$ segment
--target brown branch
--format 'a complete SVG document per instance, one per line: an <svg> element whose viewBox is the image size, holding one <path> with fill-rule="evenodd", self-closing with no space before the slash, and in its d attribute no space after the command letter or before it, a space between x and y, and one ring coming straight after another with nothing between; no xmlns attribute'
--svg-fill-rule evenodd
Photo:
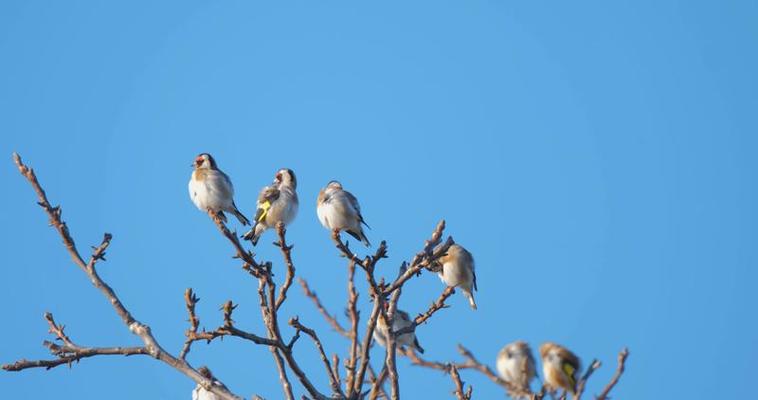
<svg viewBox="0 0 758 400"><path fill-rule="evenodd" d="M516 389L513 385L497 376L490 367L478 361L469 350L459 344L457 349L463 356L466 361L458 363L447 363L425 360L420 357L412 351L406 351L402 354L409 358L412 364L418 366L439 370L449 374L451 369L453 367L459 370L472 369L477 371L483 374L496 384L506 389L509 393L514 392L515 394Z"/></svg>
<svg viewBox="0 0 758 400"><path fill-rule="evenodd" d="M67 346L58 346L49 342L44 342L51 350L51 352L61 352L68 355L60 355L59 358L52 360L39 360L31 361L23 359L10 364L2 365L2 369L6 371L19 371L31 368L41 368L50 369L65 364L70 366L73 362L77 362L81 359L100 355L121 355L125 356L138 355L149 355L149 352L143 347L110 347L78 348L74 349Z"/></svg>
<svg viewBox="0 0 758 400"><path fill-rule="evenodd" d="M185 347L196 341L206 341L210 343L214 339L226 336L232 336L251 341L256 344L284 348L283 344L274 340L269 339L235 328L232 316L233 311L237 306L230 301L225 302L222 307L224 324L212 331L203 330L198 333L195 323L199 324L199 320L194 314L194 305L199 299L188 289L190 293L190 299L194 300L190 307L190 303L187 303L190 316L191 323L191 329L186 332L187 338L185 342ZM185 292L185 300L187 297L187 292Z"/></svg>
<svg viewBox="0 0 758 400"><path fill-rule="evenodd" d="M440 295L430 306L428 310L421 314L420 314L414 319L413 324L403 328L395 332L397 336L408 333L414 332L417 327L423 323L427 322L431 317L435 313L439 310L450 307L444 303L451 295L455 293L455 288L447 286Z"/></svg>
<svg viewBox="0 0 758 400"><path fill-rule="evenodd" d="M332 327L336 331L342 336L349 339L355 336L356 346L356 352L361 354L363 349L357 332L358 328L359 314L356 305L359 293L355 291L354 283L350 284L353 279L355 268L355 264L351 261L348 266L349 276L349 290L348 313L354 323L351 327L351 331L345 330L333 315L327 311L314 291L312 291L306 281L300 277L298 280L303 289L304 294L313 302L319 312ZM346 397L351 398L352 394L354 377L345 379L345 384L347 391ZM376 382L377 376L370 364L368 364L367 369L372 384ZM345 368L349 374L355 375L356 365L350 365L350 359L345 362ZM384 398L388 398L381 385L371 398L376 398L381 395ZM383 371L385 376L387 371ZM336 364L333 368L337 368Z"/></svg>
<svg viewBox="0 0 758 400"><path fill-rule="evenodd" d="M187 288L185 292L185 302L189 317L190 329L186 333L187 338L180 353L179 358L183 360L185 359L191 348L192 341L191 336L197 335L197 331L199 326L199 320L196 316L195 311L195 306L199 299L193 292L191 288Z"/></svg>
<svg viewBox="0 0 758 400"><path fill-rule="evenodd" d="M278 222L276 228L279 240L275 243L281 250L287 269L285 281L280 289L278 298L276 300L276 309L278 310L286 299L287 292L293 281L295 274L295 268L291 256L292 245L287 246L285 237L286 231L283 222Z"/></svg>
<svg viewBox="0 0 758 400"><path fill-rule="evenodd" d="M341 387L341 379L339 371L339 366L340 360L337 354L333 354L332 362L333 366L332 373L335 378L337 383L337 387Z"/></svg>
<svg viewBox="0 0 758 400"><path fill-rule="evenodd" d="M390 382L390 391L392 400L399 400L400 395L399 382L399 376L397 370L396 360L397 346L397 340L400 334L393 330L394 320L396 316L397 304L402 293L402 284L393 292L388 305L386 313L380 310L380 316L385 322L388 331L385 340L386 354L385 361L385 365ZM404 262L400 269L400 276L407 269Z"/></svg>
<svg viewBox="0 0 758 400"><path fill-rule="evenodd" d="M50 369L60 365L66 364L70 366L73 362L77 362L81 359L101 355L122 355L126 356L135 355L150 355L145 347L81 347L75 344L64 332L65 326L56 324L52 314L47 312L44 316L50 326L49 332L55 335L57 340L63 341L63 345L59 345L45 340L43 343L57 359L53 360L39 360L35 361L23 360L16 361L12 364L3 365L1 368L7 371L19 371L30 368L41 368Z"/></svg>
<svg viewBox="0 0 758 400"><path fill-rule="evenodd" d="M94 248L91 257L86 264L77 249L66 224L61 218L62 212L60 206L52 207L33 170L25 165L18 154L14 153L13 158L20 172L30 183L37 195L39 204L49 217L50 223L58 232L74 263L87 274L91 282L109 301L118 315L133 334L141 338L144 344L144 349L153 357L161 361L182 373L211 392L225 399L231 400L239 398L224 387L212 384L211 380L203 376L183 360L173 356L163 349L152 334L149 326L135 319L125 307L111 287L103 281L97 273L96 268L97 261L104 260L105 251L110 243L112 236L106 232L100 245Z"/></svg>
<svg viewBox="0 0 758 400"><path fill-rule="evenodd" d="M629 355L629 351L627 348L623 348L618 356L618 367L611 380L606 386L601 393L601 394L596 397L596 400L607 400L610 393L620 379L625 370L625 362Z"/></svg>
<svg viewBox="0 0 758 400"><path fill-rule="evenodd" d="M464 384L461 379L457 369L453 364L450 369L450 375L456 386L456 390L454 392L458 400L470 400L472 396L472 386L469 385L468 390L464 391Z"/></svg>
<svg viewBox="0 0 758 400"><path fill-rule="evenodd" d="M289 325L295 328L297 333L298 332L302 331L312 338L316 346L327 373L333 393L338 394L343 397L345 396L340 387L338 379L333 370L330 362L325 352L322 344L314 330L304 326L299 321L298 317L294 317L289 320Z"/></svg>
<svg viewBox="0 0 758 400"><path fill-rule="evenodd" d="M450 237L442 247L434 248L440 243L445 227L445 221L441 220L433 232L431 238L425 242L424 249L415 256L407 267L406 271L397 278L394 282L384 289L384 293L388 294L400 287L411 278L419 274L423 268L431 268L433 261L445 254L449 246L453 244Z"/></svg>
<svg viewBox="0 0 758 400"><path fill-rule="evenodd" d="M243 269L259 280L258 291L260 302L260 307L264 323L267 328L269 339L277 344L268 346L276 363L285 394L288 399L293 399L292 389L283 364L284 360L311 396L317 399L326 399L327 397L318 391L308 378L295 359L289 346L284 344L278 323L276 292L276 285L272 278L271 263L258 264L253 258L252 253L244 250L235 233L230 232L217 212L208 211L212 218L221 232L232 244L237 252L236 256L244 261ZM294 266L292 272L294 278Z"/></svg>
<svg viewBox="0 0 758 400"><path fill-rule="evenodd" d="M360 360L361 358L361 364L358 370L357 377L354 382L354 393L360 393L364 377L369 364L370 352L369 353L373 334L379 314L379 310L381 306L379 301L375 300L368 322L365 335L360 349L361 353Z"/></svg>
<svg viewBox="0 0 758 400"><path fill-rule="evenodd" d="M356 372L356 367L359 342L358 334L359 314L357 307L358 293L355 288L354 277L356 267L354 262L350 261L348 265L348 305L347 309L351 322L351 329L347 336L350 341L348 365L346 365L347 373L346 382L348 397L352 396L354 387L354 383Z"/></svg>
<svg viewBox="0 0 758 400"><path fill-rule="evenodd" d="M369 396L369 400L376 400L380 395L386 399L390 399L384 391L383 385L388 375L388 371L386 365L385 365L377 376L373 377L372 382L372 387Z"/></svg>
<svg viewBox="0 0 758 400"><path fill-rule="evenodd" d="M244 261L243 269L255 277L261 278L264 267L254 260L252 253L244 249L237 237L236 233L229 230L221 217L221 214L214 211L209 210L208 213L211 218L221 232L233 245L236 251L235 258L238 258Z"/></svg>
<svg viewBox="0 0 758 400"><path fill-rule="evenodd" d="M593 360L590 364L585 372L581 377L577 383L575 396L573 396L574 400L580 400L583 393L585 389L586 383L594 372L602 366L601 362L597 359L593 359Z"/></svg>
<svg viewBox="0 0 758 400"><path fill-rule="evenodd" d="M341 335L348 338L350 337L350 333L340 324L336 317L329 313L325 308L318 297L316 292L312 291L307 283L304 279L299 277L298 281L302 288L304 293L314 304L319 312L335 331L336 331Z"/></svg>
<svg viewBox="0 0 758 400"><path fill-rule="evenodd" d="M495 383L505 388L510 392L517 390L513 385L497 376L490 367L479 362L469 350L459 344L458 349L461 354L466 360L467 367L474 369L482 373ZM462 367L456 366L460 369Z"/></svg>

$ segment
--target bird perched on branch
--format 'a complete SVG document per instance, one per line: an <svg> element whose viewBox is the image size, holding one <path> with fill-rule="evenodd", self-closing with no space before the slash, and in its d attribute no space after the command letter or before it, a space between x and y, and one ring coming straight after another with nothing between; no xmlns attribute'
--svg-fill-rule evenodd
<svg viewBox="0 0 758 400"><path fill-rule="evenodd" d="M206 212L210 211L217 212L222 220L226 223L226 217L222 211L226 211L234 214L243 225L249 225L249 221L237 208L233 199L234 189L230 179L225 173L218 169L217 165L213 157L207 153L202 153L197 156L193 164L194 169L189 182L189 193L192 201L200 210Z"/></svg>
<svg viewBox="0 0 758 400"><path fill-rule="evenodd" d="M198 384L195 388L192 393L192 400L219 400L222 398L207 390ZM226 388L222 383L215 379L210 370L205 366L201 366L203 367L198 368L198 372L203 376L211 380L212 381L212 385L221 387Z"/></svg>
<svg viewBox="0 0 758 400"><path fill-rule="evenodd" d="M576 394L576 387L581 365L580 359L574 354L563 346L550 342L546 342L540 348L540 353L542 360L544 377L546 386L552 391L556 391L561 388L566 390L573 394Z"/></svg>
<svg viewBox="0 0 758 400"><path fill-rule="evenodd" d="M362 216L358 200L349 192L344 190L341 184L336 181L331 181L320 192L317 201L317 215L322 225L327 229L345 231L368 247L370 244L362 229L362 225L368 226Z"/></svg>
<svg viewBox="0 0 758 400"><path fill-rule="evenodd" d="M266 230L275 227L279 221L287 225L294 219L297 213L299 204L296 192L297 181L294 172L290 169L283 168L277 171L272 185L264 187L259 194L257 202L257 208L253 228L243 236L244 239L249 240L256 246L262 233Z"/></svg>
<svg viewBox="0 0 758 400"><path fill-rule="evenodd" d="M503 347L498 354L496 366L501 378L512 385L516 391L511 397L527 397L530 392L530 382L536 376L535 361L532 352L528 344L523 341L516 341Z"/></svg>
<svg viewBox="0 0 758 400"><path fill-rule="evenodd" d="M399 347L409 347L415 349L420 353L424 353L424 349L420 345L414 331L400 335L396 340L396 345ZM393 333L414 324L408 313L398 309L395 312L392 327ZM373 333L374 340L382 346L386 346L386 339L389 332L387 324L380 315L377 320L376 327ZM385 309L388 307L387 303L385 303Z"/></svg>
<svg viewBox="0 0 758 400"><path fill-rule="evenodd" d="M468 298L471 308L476 310L477 306L474 299L473 291L477 289L474 260L470 252L458 244L452 244L448 249L446 253L437 260L438 269L440 265L442 267L438 273L440 278L446 285L460 288L464 295Z"/></svg>

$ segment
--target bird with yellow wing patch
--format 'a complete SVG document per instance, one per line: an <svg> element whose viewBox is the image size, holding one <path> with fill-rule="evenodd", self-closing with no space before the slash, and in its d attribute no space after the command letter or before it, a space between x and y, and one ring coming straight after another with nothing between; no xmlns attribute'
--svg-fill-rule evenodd
<svg viewBox="0 0 758 400"><path fill-rule="evenodd" d="M564 347L555 343L547 342L540 347L540 355L542 359L545 384L551 392L561 389L566 390L573 394L576 394L576 388L581 366L580 359L573 353Z"/></svg>
<svg viewBox="0 0 758 400"><path fill-rule="evenodd" d="M246 240L250 240L256 246L261 235L268 229L273 228L280 222L287 225L293 221L297 213L299 204L296 191L297 181L294 172L289 169L284 168L277 171L272 185L264 187L260 193L257 202L257 208L253 228L242 237Z"/></svg>

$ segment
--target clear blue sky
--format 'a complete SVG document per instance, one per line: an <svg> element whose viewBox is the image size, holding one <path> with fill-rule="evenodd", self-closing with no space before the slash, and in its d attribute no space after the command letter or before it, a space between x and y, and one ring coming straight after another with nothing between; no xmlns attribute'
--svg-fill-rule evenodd
<svg viewBox="0 0 758 400"><path fill-rule="evenodd" d="M105 2L3 1L0 7L0 166L4 262L0 278L0 362L48 357L40 342L48 337L43 313L50 310L80 345L138 345L103 298L73 265L9 156L17 150L37 171L53 203L60 204L82 251L99 241L106 230L115 236L101 272L136 317L148 323L168 350L179 351L186 326L182 292L192 286L203 300L197 305L202 324L210 329L221 323L218 307L229 298L240 304L235 319L244 329L263 334L254 287L211 222L189 202L186 185L194 155L210 151L235 182L237 203L249 216L258 191L280 166L298 173L301 210L289 233L299 274L308 279L333 313L343 314L345 268L315 214L316 192L331 179L338 179L361 200L372 241L388 240L391 254L379 270L389 276L418 250L440 218L448 220L449 233L473 252L477 262L479 311L472 312L461 295L417 334L432 360L459 359L454 346L462 342L491 366L501 345L520 338L537 347L546 339L566 344L587 362L596 356L606 364L589 383L589 392L596 394L612 373L618 351L625 345L632 349L627 371L614 394L620 399L743 397L753 391L758 331L756 323L756 134L758 130L758 3L753 1L395 2L371 5L348 2L249 2L245 1ZM188 399L194 383L153 359L91 358L73 367L0 374L5 398ZM196 344L189 358L194 365L207 364L238 394L282 397L269 350L229 339L210 345ZM454 386L441 374L399 362L405 398L446 398ZM318 329L329 353L345 354L346 342L332 333L295 286L281 316L300 315L302 322ZM400 305L413 314L423 310L442 288L439 278L427 274L409 284ZM323 391L328 385L311 343L302 340L295 351ZM500 389L476 373L462 373L479 400L500 398ZM282 267L270 233L260 241L258 254Z"/></svg>

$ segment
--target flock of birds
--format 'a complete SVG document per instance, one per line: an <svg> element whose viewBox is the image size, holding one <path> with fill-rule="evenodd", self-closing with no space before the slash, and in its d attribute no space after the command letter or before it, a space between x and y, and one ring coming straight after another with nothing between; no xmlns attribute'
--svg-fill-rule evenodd
<svg viewBox="0 0 758 400"><path fill-rule="evenodd" d="M201 153L195 159L189 186L190 198L200 211L217 213L225 223L224 211L233 214L243 226L252 224L239 209L234 202L234 189L230 178L219 169L214 158L209 153ZM263 188L259 194L251 229L241 237L246 240L250 240L254 247L265 230L275 228L280 221L286 226L293 221L298 211L297 180L293 170L284 168L277 171L272 184ZM345 232L369 247L370 243L363 229L368 226L364 220L358 200L337 181L331 181L319 193L317 200L317 216L322 225L331 231ZM551 391L563 389L575 394L580 365L580 359L566 348L548 341L540 347L545 385ZM454 242L443 256L439 258L436 265L441 280L448 286L459 288L469 302L472 309L477 309L473 293L477 289L473 255L463 247ZM507 345L497 354L497 369L502 379L521 392L528 393L530 383L536 376L535 362L529 345L521 340ZM420 353L424 352L414 332L409 332L397 338L398 346L412 348ZM412 321L408 313L397 309L391 330L397 331L411 325ZM374 333L374 340L384 347L389 330L385 322L380 318ZM193 392L193 400L217 400L216 396L198 385ZM210 370L203 367L203 374L213 380Z"/></svg>

